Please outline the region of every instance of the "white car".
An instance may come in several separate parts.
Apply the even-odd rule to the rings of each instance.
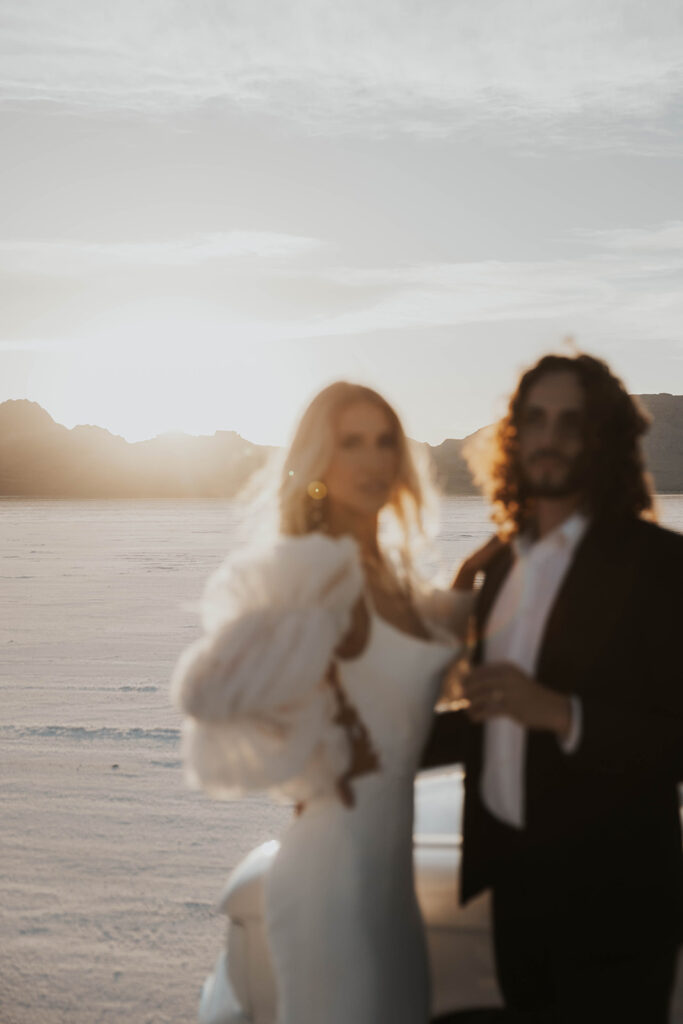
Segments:
[[[490,928],[488,894],[484,894],[463,907],[458,904],[456,881],[459,869],[461,838],[452,828],[459,821],[463,795],[461,771],[423,774],[416,780],[416,811],[414,846],[417,893],[427,929],[433,988],[433,1014],[437,1015],[464,1009],[502,1005],[495,977]],[[228,918],[226,949],[219,955],[212,974],[205,981],[200,999],[199,1024],[276,1024],[276,992],[266,938],[263,914],[264,878],[278,850],[278,841],[269,841],[252,850],[230,875],[217,906]],[[679,961],[679,979],[675,994],[672,1024],[683,1024],[683,952]]]

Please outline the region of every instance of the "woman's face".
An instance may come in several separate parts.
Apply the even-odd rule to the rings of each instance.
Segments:
[[[373,516],[387,503],[397,476],[399,462],[398,439],[394,425],[385,411],[371,402],[361,400],[346,407],[339,416],[336,424],[334,454],[324,477],[330,503],[360,515]]]

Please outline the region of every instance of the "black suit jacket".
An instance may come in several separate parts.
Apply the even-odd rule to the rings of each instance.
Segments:
[[[610,911],[627,903],[630,915],[641,927],[680,928],[683,904],[683,868],[677,782],[683,775],[683,536],[636,518],[617,523],[594,522],[583,537],[548,618],[535,677],[546,687],[581,698],[583,713],[582,737],[575,753],[564,754],[553,734],[536,731],[528,733],[525,779],[526,825],[521,831],[504,825],[488,814],[479,797],[483,731],[461,712],[436,716],[423,761],[423,768],[463,761],[466,769],[461,897],[464,901],[501,879],[533,876],[544,899],[568,906],[577,900],[603,903],[606,917],[619,921],[624,914]],[[512,551],[507,547],[491,565],[477,606],[478,651],[481,656],[489,612],[513,562]]]

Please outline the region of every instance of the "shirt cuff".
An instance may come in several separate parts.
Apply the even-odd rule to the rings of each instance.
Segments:
[[[568,735],[563,739],[559,740],[561,750],[566,754],[570,754],[575,753],[579,745],[582,735],[583,713],[581,700],[573,694],[569,697],[571,708],[571,722]]]

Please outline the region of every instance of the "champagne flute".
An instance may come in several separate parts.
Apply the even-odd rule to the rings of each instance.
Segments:
[[[445,675],[441,691],[435,706],[435,712],[442,713],[461,710],[467,708],[470,702],[465,695],[464,681],[471,670],[471,664],[468,651],[451,663]]]
[[[445,674],[440,694],[435,705],[435,712],[440,713],[463,710],[469,706],[470,702],[466,696],[464,683],[472,668],[474,654],[477,643],[476,626],[475,617],[471,615],[467,624],[466,637],[461,654],[450,664]]]

